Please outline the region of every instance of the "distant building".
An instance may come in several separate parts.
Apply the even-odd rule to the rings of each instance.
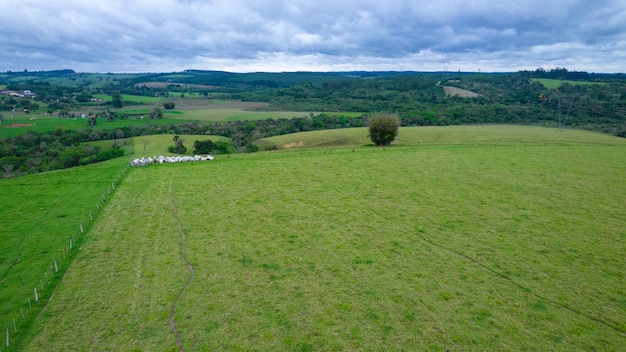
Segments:
[[[7,90],[3,90],[0,94],[8,96],[21,97],[33,98],[36,97],[36,94],[29,90],[19,91]]]

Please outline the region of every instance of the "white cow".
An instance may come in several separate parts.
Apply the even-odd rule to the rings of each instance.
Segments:
[[[210,155],[203,156],[201,155],[196,155],[192,156],[158,156],[135,159],[131,159],[130,165],[135,167],[144,166],[155,164],[187,162],[204,161],[209,161],[214,159],[214,157]]]

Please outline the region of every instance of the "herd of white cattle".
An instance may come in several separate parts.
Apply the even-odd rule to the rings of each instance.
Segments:
[[[213,160],[213,156],[209,155],[204,156],[200,155],[195,155],[193,156],[166,156],[144,157],[140,158],[131,160],[131,166],[145,166],[153,164],[174,163],[189,162],[204,161],[208,161]]]

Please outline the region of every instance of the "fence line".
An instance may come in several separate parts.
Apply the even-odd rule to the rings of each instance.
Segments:
[[[5,327],[6,337],[6,342],[2,350],[6,350],[10,349],[10,343],[15,341],[22,323],[27,320],[27,315],[30,317],[28,313],[32,313],[32,309],[40,307],[42,310],[46,303],[40,306],[39,301],[43,301],[46,294],[49,301],[53,292],[57,285],[61,282],[59,278],[61,278],[69,268],[74,251],[73,250],[77,238],[79,238],[95,219],[94,214],[97,214],[102,207],[103,209],[106,198],[104,192],[101,198],[95,203],[95,208],[88,211],[89,220],[86,228],[80,222],[76,232],[69,237],[68,241],[69,245],[64,245],[61,252],[58,257],[53,259],[51,264],[44,274],[45,280],[39,279],[40,292],[37,288],[37,285],[32,286],[34,290],[26,296],[29,310],[25,315],[24,307],[20,307],[19,311],[12,319],[13,326],[12,333],[10,327]],[[116,189],[115,184],[119,185],[122,181],[130,167],[128,164],[121,172],[116,180],[107,187],[108,194],[110,194]],[[45,290],[45,286],[55,283],[49,292]],[[32,296],[35,300],[35,305],[31,300]],[[63,265],[67,258],[67,265]]]

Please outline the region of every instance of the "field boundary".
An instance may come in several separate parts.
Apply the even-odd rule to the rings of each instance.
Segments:
[[[181,258],[182,260],[188,268],[190,273],[190,277],[180,292],[172,305],[170,313],[170,327],[175,336],[179,351],[184,351],[180,334],[176,328],[175,317],[176,307],[182,296],[193,280],[195,275],[195,272],[193,267],[186,258],[185,253],[186,237],[180,221],[177,216],[177,203],[175,183],[172,178],[172,215],[179,229],[181,236]]]

